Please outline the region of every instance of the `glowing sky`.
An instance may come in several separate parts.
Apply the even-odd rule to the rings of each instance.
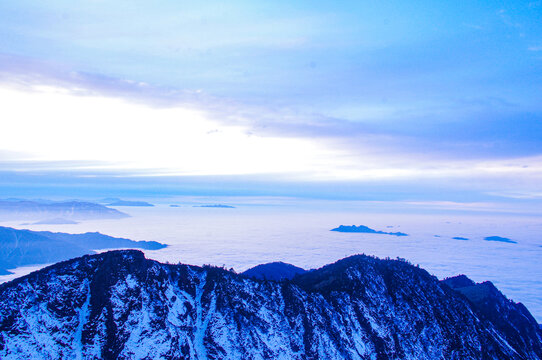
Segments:
[[[109,180],[148,183],[167,180],[174,193],[189,178],[191,190],[201,183],[210,189],[216,177],[229,178],[215,186],[267,193],[289,188],[288,194],[326,192],[331,198],[335,189],[351,189],[354,196],[377,190],[381,194],[399,191],[411,200],[426,200],[437,193],[469,193],[477,200],[487,197],[538,199],[542,194],[542,1],[482,1],[459,3],[390,1],[320,2],[208,2],[204,4],[176,1],[94,1],[0,1],[0,188],[8,195],[17,195],[17,184],[43,189],[52,183],[74,183]]]

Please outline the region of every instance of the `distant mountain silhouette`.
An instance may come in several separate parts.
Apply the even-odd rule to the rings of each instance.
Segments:
[[[141,201],[132,201],[121,200],[108,204],[108,206],[126,206],[145,207],[153,207],[154,205],[147,202]]]
[[[143,201],[138,201],[124,200],[117,198],[109,198],[101,200],[103,203],[109,206],[123,206],[144,207],[153,207],[154,205],[150,203]]]
[[[33,224],[37,225],[44,224],[50,225],[53,224],[77,224],[79,223],[75,221],[62,218],[55,218],[51,219],[48,219],[35,222]]]
[[[215,204],[211,205],[196,205],[192,207],[194,207],[214,208],[235,208],[234,206],[228,205],[218,204]]]
[[[247,277],[252,278],[263,280],[271,280],[278,281],[287,279],[289,280],[297,275],[307,272],[303,269],[293,265],[282,262],[273,262],[271,263],[261,264],[247,270],[242,273],[241,274]]]
[[[11,269],[22,266],[52,263],[92,253],[93,250],[104,249],[129,248],[155,250],[166,247],[166,245],[151,241],[136,241],[108,236],[97,232],[80,234],[57,233],[42,231],[19,230],[7,227],[0,227],[0,274],[10,274],[7,269]]]
[[[408,236],[408,234],[400,232],[389,232],[377,231],[366,226],[362,225],[357,226],[353,225],[349,226],[344,225],[340,225],[340,226],[331,230],[332,231],[342,232],[353,233],[361,233],[382,234],[398,236]]]
[[[115,209],[112,209],[102,205],[88,202],[76,201],[55,202],[43,201],[15,200],[17,201],[5,200],[0,200],[0,219],[5,220],[34,220],[41,221],[45,219],[61,218],[74,221],[82,220],[101,219],[118,219],[130,216]]]
[[[488,236],[490,237],[485,237],[484,240],[488,241],[492,241],[508,243],[517,243],[517,242],[508,238],[497,236]]]

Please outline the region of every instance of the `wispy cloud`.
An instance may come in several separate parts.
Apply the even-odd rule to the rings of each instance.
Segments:
[[[490,193],[490,195],[514,199],[542,199],[542,192],[497,192],[493,193]]]

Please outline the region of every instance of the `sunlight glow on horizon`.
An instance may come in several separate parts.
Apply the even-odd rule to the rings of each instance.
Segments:
[[[436,158],[397,153],[382,154],[349,148],[338,140],[306,137],[255,135],[248,126],[228,124],[215,118],[216,114],[194,106],[153,107],[118,98],[54,86],[34,86],[23,90],[0,86],[0,96],[4,101],[2,116],[6,121],[3,129],[4,135],[0,150],[4,152],[4,165],[10,161],[16,171],[26,171],[25,163],[42,163],[41,171],[91,171],[83,176],[101,175],[105,171],[118,172],[120,177],[141,176],[145,177],[166,176],[250,175],[275,175],[294,181],[377,181],[381,180],[482,177],[513,177],[519,174],[536,178],[542,177],[542,159],[535,157],[520,158],[513,160],[492,160],[478,161],[470,159],[443,162]]]
[[[154,108],[117,99],[98,96],[76,95],[57,87],[35,87],[31,92],[0,88],[0,97],[6,102],[2,110],[3,118],[11,120],[3,126],[4,137],[1,150],[22,154],[18,161],[55,162],[69,161],[96,162],[101,165],[85,167],[97,169],[144,170],[151,174],[208,175],[257,174],[263,173],[314,172],[329,166],[335,152],[307,139],[262,137],[251,134],[247,128],[231,125],[227,126],[211,119],[204,111],[184,107],[164,108]]]

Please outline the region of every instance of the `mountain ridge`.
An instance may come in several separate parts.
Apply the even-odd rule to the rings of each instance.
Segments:
[[[339,227],[331,229],[330,231],[333,231],[345,233],[357,233],[378,234],[398,236],[408,236],[408,234],[401,232],[390,232],[378,231],[363,225],[355,226],[357,225],[340,225]]]
[[[13,199],[11,200],[0,200],[0,218],[3,220],[35,220],[40,221],[52,218],[62,218],[74,221],[96,219],[118,219],[130,217],[130,215],[102,205],[90,202],[72,200],[59,202],[43,200],[27,200]]]
[[[461,294],[425,271],[404,261],[379,259],[362,255],[350,257],[282,282],[250,279],[221,268],[163,264],[146,259],[140,251],[124,250],[85,256],[56,264],[0,286],[0,356],[4,359],[26,358],[153,359],[262,359],[266,358],[317,359],[540,359],[542,354],[535,345],[542,343],[540,329],[527,338],[506,329],[484,316]],[[508,303],[510,313],[516,311],[512,303]]]
[[[35,231],[24,229],[17,229],[0,226],[0,274],[6,275],[11,273],[7,270],[21,266],[45,264],[61,261],[91,253],[95,250],[119,248],[135,248],[151,250],[156,250],[167,246],[166,245],[151,241],[137,241],[109,236],[96,232],[90,232],[79,234],[73,234],[45,231]]]

